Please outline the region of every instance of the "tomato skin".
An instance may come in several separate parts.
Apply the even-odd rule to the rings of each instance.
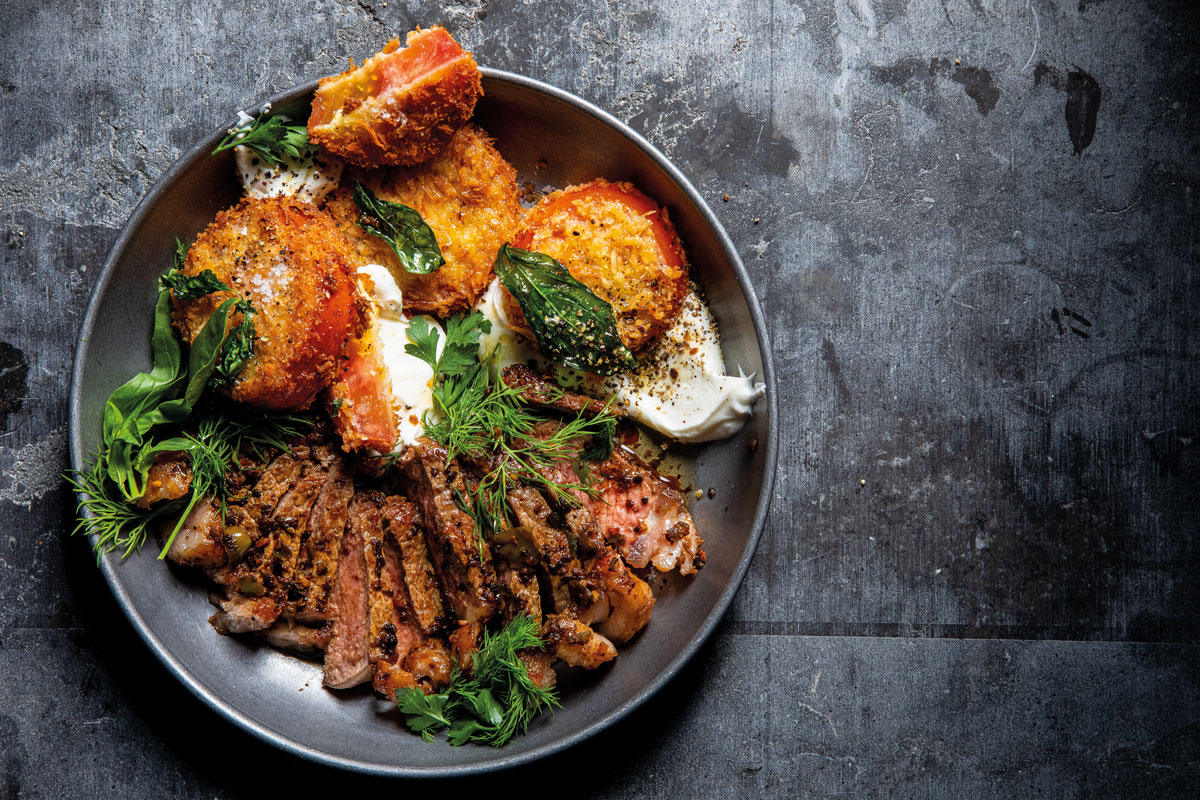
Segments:
[[[371,330],[350,343],[338,378],[331,390],[333,418],[343,441],[344,449],[351,450],[366,447],[381,453],[391,452],[399,437],[387,371]]]
[[[569,187],[544,201],[538,210],[547,217],[569,211],[580,221],[586,221],[586,215],[573,212],[577,203],[597,201],[614,201],[622,204],[636,213],[647,218],[651,223],[658,249],[665,263],[672,267],[681,267],[684,263],[683,248],[678,236],[665,211],[659,204],[630,183],[611,183],[603,179],[598,179],[585,184]],[[527,228],[512,242],[517,247],[528,249],[533,240],[534,232],[532,228]]]

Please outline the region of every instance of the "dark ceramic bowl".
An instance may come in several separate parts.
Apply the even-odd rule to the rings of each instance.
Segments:
[[[99,565],[132,624],[156,655],[199,698],[240,726],[291,752],[330,765],[382,775],[437,776],[483,772],[528,762],[572,745],[621,719],[671,679],[713,631],[743,579],[764,525],[776,466],[776,392],[765,326],[748,277],[725,231],[684,175],[642,137],[604,111],[572,95],[530,79],[494,70],[484,70],[484,93],[475,118],[496,139],[498,148],[517,169],[520,181],[560,187],[598,177],[632,181],[669,208],[721,329],[727,367],[757,373],[768,389],[742,433],[728,440],[685,449],[685,466],[697,487],[716,488],[716,497],[691,503],[696,523],[706,541],[708,565],[693,578],[665,581],[649,626],[606,669],[562,678],[562,710],[539,717],[527,733],[501,749],[426,743],[406,731],[396,711],[366,691],[335,692],[322,689],[320,666],[279,653],[257,641],[218,635],[205,621],[211,613],[202,578],[158,560],[155,545],[121,561],[115,554],[103,557]],[[220,130],[178,161],[140,204],[120,234],[106,262],[83,323],[73,373],[70,428],[72,464],[77,470],[97,444],[104,402],[113,389],[150,365],[149,340],[157,278],[170,264],[175,236],[188,241],[241,196],[230,155],[209,156],[224,130]],[[314,83],[274,97],[273,110],[306,119]]]

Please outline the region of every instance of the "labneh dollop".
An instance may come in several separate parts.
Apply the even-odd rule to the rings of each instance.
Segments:
[[[382,265],[370,264],[359,268],[357,273],[371,279],[360,284],[371,299],[375,310],[375,332],[390,383],[399,438],[394,453],[413,443],[425,432],[422,421],[427,412],[433,413],[433,371],[428,363],[405,352],[411,318],[403,313],[402,294],[389,270]],[[435,318],[422,315],[438,336],[438,355],[443,350],[445,339],[444,330]]]
[[[283,154],[280,164],[276,165],[265,162],[259,155],[249,148],[239,145],[234,148],[236,167],[246,195],[252,197],[294,196],[316,205],[337,187],[344,165],[342,161],[325,153],[313,144],[303,150],[297,159]],[[239,111],[239,122],[235,130],[247,130],[253,122],[253,117]]]
[[[621,411],[651,428],[684,443],[698,443],[719,440],[736,434],[743,426],[755,401],[764,394],[765,386],[738,370],[738,376],[727,375],[715,320],[693,285],[689,288],[680,315],[655,346],[640,356],[638,366],[632,371],[604,378],[553,364],[527,345],[510,327],[501,302],[501,286],[496,279],[476,307],[492,324],[492,331],[481,338],[481,353],[488,354],[500,347],[500,367],[516,363],[530,364],[553,375],[561,385],[598,397],[613,396]]]

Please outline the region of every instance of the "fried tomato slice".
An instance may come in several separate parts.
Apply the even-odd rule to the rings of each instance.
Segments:
[[[499,245],[514,235],[522,215],[515,170],[502,156],[482,129],[472,124],[460,129],[440,156],[416,168],[393,168],[384,173],[361,173],[352,176],[371,188],[379,198],[408,205],[418,211],[434,232],[446,263],[431,274],[414,274],[405,271],[387,243],[356,225],[359,213],[350,188],[342,188],[327,199],[325,207],[354,248],[358,264],[380,264],[390,269],[403,295],[404,310],[444,316],[471,307],[493,279],[492,267]]]
[[[246,198],[232,208],[221,212],[190,248],[183,272],[192,277],[208,269],[254,306],[254,354],[247,362],[228,392],[234,400],[270,410],[298,410],[307,408],[333,377],[336,363],[343,358],[348,342],[362,334],[368,323],[369,306],[356,287],[352,255],[343,234],[328,216],[309,203],[286,197],[278,198]],[[174,300],[174,323],[190,345],[218,305],[233,295],[228,292],[216,292],[191,301]],[[230,315],[229,327],[241,322],[241,313]]]
[[[446,147],[455,131],[468,121],[482,92],[481,73],[471,54],[464,51],[443,27],[409,32],[405,48],[394,38],[380,53],[338,75],[321,79],[313,100],[308,126],[309,138],[333,154],[361,167],[422,164]]]
[[[577,279],[612,306],[621,340],[635,353],[649,348],[679,315],[688,285],[688,270],[683,246],[664,208],[631,184],[598,179],[545,196],[527,215],[512,244],[520,248],[544,253],[556,259]],[[515,328],[534,341],[516,300],[505,290],[503,308]]]

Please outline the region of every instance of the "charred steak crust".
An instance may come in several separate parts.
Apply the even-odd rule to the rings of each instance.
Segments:
[[[432,562],[442,581],[442,586],[453,613],[463,622],[484,622],[491,618],[498,608],[498,595],[495,575],[488,546],[476,537],[473,520],[459,508],[454,495],[468,496],[459,467],[452,462],[448,464],[446,450],[423,436],[407,453],[403,465],[405,473],[410,480],[413,497],[421,509],[425,524],[426,539]]]
[[[388,532],[399,548],[403,575],[414,619],[424,634],[431,635],[441,633],[445,627],[445,609],[433,566],[430,560],[424,532],[417,524],[418,513],[415,505],[396,496],[391,496],[386,499],[383,512],[386,519]]]
[[[349,504],[354,493],[352,480],[347,473],[343,460],[335,454],[326,474],[326,479],[314,504],[309,519],[307,530],[303,536],[292,581],[293,586],[304,595],[293,607],[297,621],[312,623],[326,621],[330,615],[330,597],[337,568],[341,540],[347,522]]]

